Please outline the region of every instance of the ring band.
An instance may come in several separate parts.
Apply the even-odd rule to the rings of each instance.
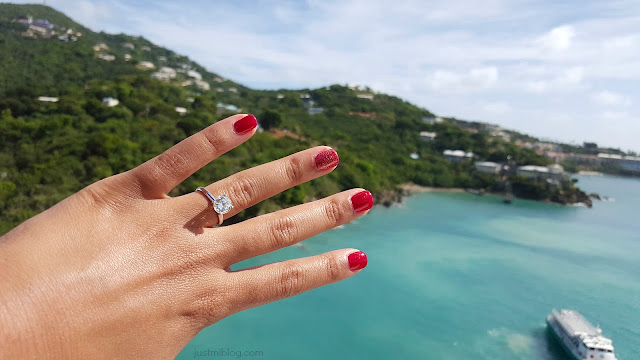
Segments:
[[[199,192],[206,196],[211,203],[214,211],[217,215],[218,221],[216,225],[221,225],[224,219],[223,215],[227,213],[234,207],[229,197],[225,194],[222,195],[216,198],[204,187],[198,187],[195,191]]]

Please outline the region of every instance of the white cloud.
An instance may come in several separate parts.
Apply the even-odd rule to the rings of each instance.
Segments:
[[[499,102],[490,102],[486,103],[481,107],[483,108],[485,112],[489,113],[491,115],[508,113],[511,109],[510,105],[504,102],[497,101]]]
[[[602,118],[609,121],[628,120],[630,117],[628,113],[627,112],[619,111],[606,111],[601,114]]]
[[[553,29],[543,36],[539,38],[537,42],[545,48],[557,51],[564,50],[568,49],[570,47],[572,40],[575,36],[576,32],[573,26],[569,25],[562,25],[564,26],[557,27]]]
[[[438,70],[432,73],[427,76],[427,83],[429,87],[435,91],[439,91],[451,93],[462,93],[471,92],[488,89],[494,86],[498,80],[498,69],[495,67],[485,67],[481,68],[474,68],[465,73],[455,72],[443,70]]]
[[[597,103],[607,106],[631,106],[631,101],[629,97],[610,91],[606,90],[592,95],[592,99]]]
[[[531,81],[525,84],[525,90],[536,93],[541,93],[545,92],[548,88],[548,83],[544,81],[537,80],[535,81]]]

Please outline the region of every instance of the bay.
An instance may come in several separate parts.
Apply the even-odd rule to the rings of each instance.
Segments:
[[[353,247],[365,251],[370,259],[368,267],[350,279],[285,300],[233,315],[202,331],[177,358],[347,359],[566,359],[561,349],[546,333],[544,319],[552,308],[570,308],[582,312],[591,322],[600,324],[606,335],[612,338],[619,359],[640,359],[640,202],[640,180],[604,176],[579,177],[582,189],[611,197],[616,201],[595,201],[594,208],[560,206],[516,199],[512,205],[504,205],[499,197],[454,193],[426,193],[409,198],[400,206],[389,208],[375,207],[368,216],[305,241],[299,246],[294,246],[238,264],[240,268],[275,261],[312,255],[335,249]]]

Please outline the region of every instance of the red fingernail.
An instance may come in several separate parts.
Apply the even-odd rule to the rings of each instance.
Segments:
[[[351,271],[354,271],[362,269],[366,267],[368,262],[366,254],[362,251],[358,251],[348,255],[348,261],[349,267]]]
[[[234,130],[239,135],[247,133],[253,130],[257,125],[257,121],[254,115],[250,114],[238,120],[233,124]]]
[[[334,167],[338,165],[339,161],[338,155],[336,151],[332,149],[328,149],[321,152],[316,155],[314,159],[316,168],[321,171],[323,171]]]
[[[351,201],[354,211],[358,212],[362,212],[368,210],[372,208],[374,202],[372,194],[369,191],[365,190],[356,194],[351,197]]]

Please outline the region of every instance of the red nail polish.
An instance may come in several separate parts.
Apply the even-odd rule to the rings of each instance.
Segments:
[[[338,165],[339,161],[338,155],[336,151],[332,149],[328,149],[321,152],[316,155],[314,159],[315,165],[318,170],[323,171],[334,167]]]
[[[356,194],[351,197],[351,201],[354,211],[358,212],[362,212],[368,210],[372,208],[374,202],[372,194],[369,191],[365,190]]]
[[[362,251],[358,251],[348,255],[348,261],[349,267],[351,271],[354,271],[362,269],[366,267],[368,262],[366,254]]]
[[[247,133],[253,130],[257,125],[257,121],[254,115],[250,114],[238,120],[233,124],[234,130],[239,135]]]

